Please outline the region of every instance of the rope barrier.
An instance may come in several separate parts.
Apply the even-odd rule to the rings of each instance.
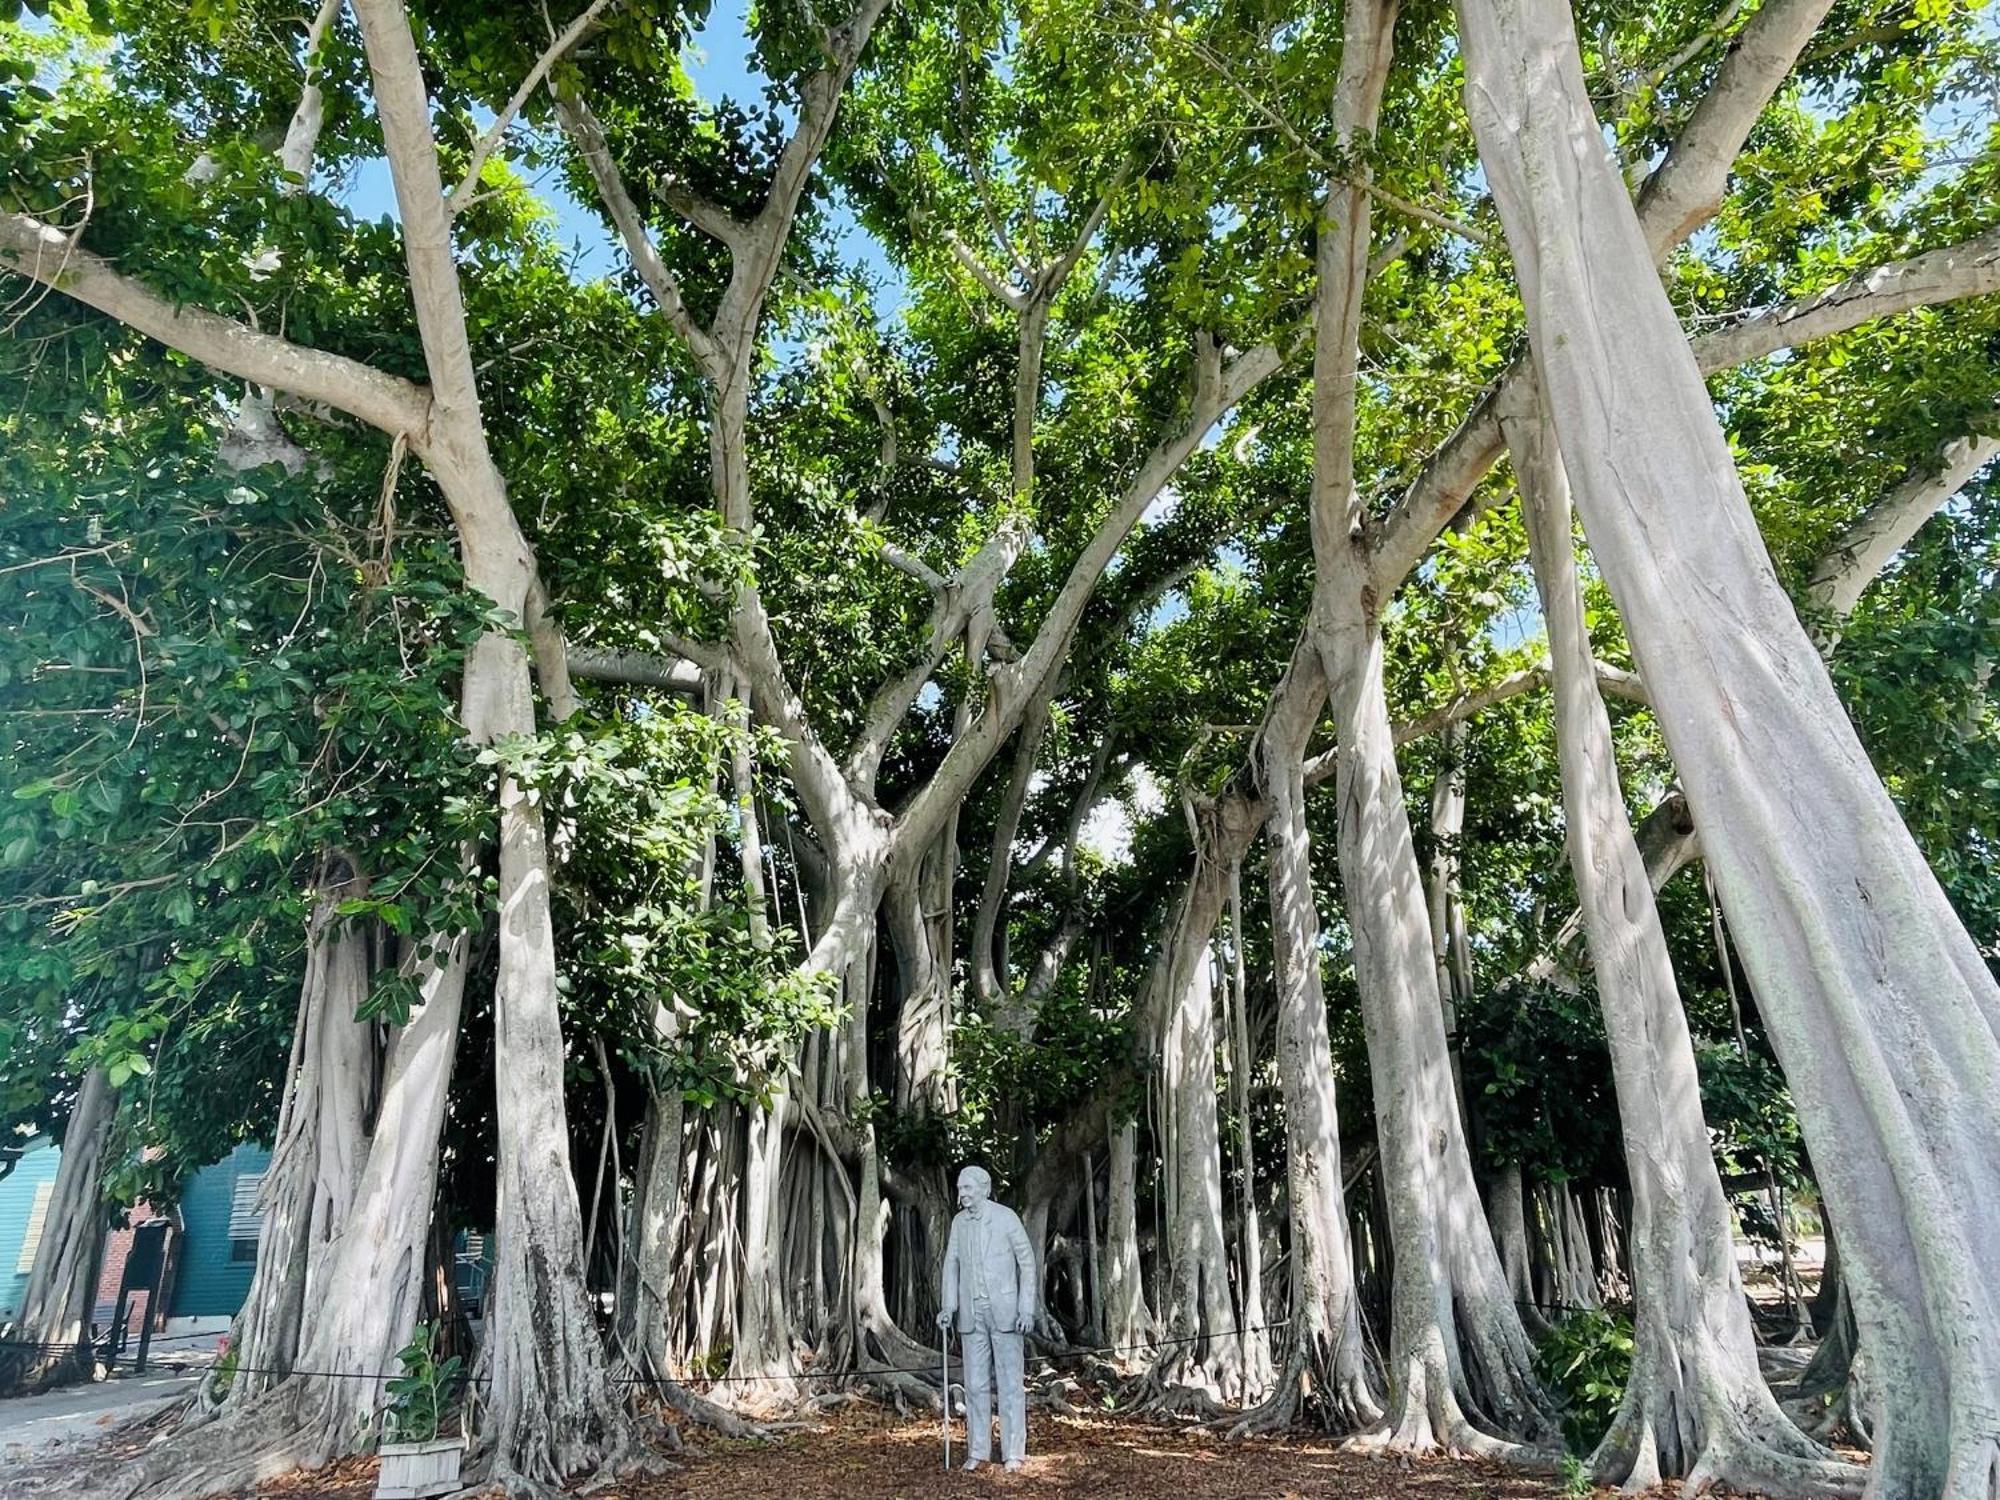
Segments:
[[[1290,1330],[1290,1323],[1266,1323],[1119,1345],[1071,1346],[1038,1357],[1043,1364],[1059,1364],[1124,1353],[1159,1351],[1229,1336]],[[917,1366],[879,1366],[835,1372],[804,1371],[786,1376],[751,1375],[689,1376],[671,1381],[679,1386],[704,1388],[740,1384],[852,1381],[878,1375],[928,1375],[930,1365]],[[386,1380],[400,1378],[403,1372],[338,1371],[238,1365],[232,1374],[269,1375],[284,1378]],[[46,1352],[71,1352],[79,1344],[0,1339],[0,1348],[34,1349]],[[214,1368],[213,1364],[179,1364],[157,1360],[158,1368],[179,1373]],[[1547,1311],[1582,1312],[1600,1310],[1590,1307],[1532,1302],[1527,1304]],[[662,1383],[649,1377],[618,1377],[613,1383],[624,1387],[646,1387]],[[461,1377],[470,1383],[483,1383],[491,1378],[480,1374]],[[211,1334],[168,1335],[172,1339],[217,1337]]]

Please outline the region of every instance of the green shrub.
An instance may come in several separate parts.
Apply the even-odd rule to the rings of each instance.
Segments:
[[[1535,1363],[1537,1374],[1563,1405],[1565,1437],[1573,1452],[1587,1455],[1603,1437],[1613,1421],[1630,1372],[1634,1343],[1630,1318],[1601,1309],[1571,1313],[1555,1325],[1538,1346]]]

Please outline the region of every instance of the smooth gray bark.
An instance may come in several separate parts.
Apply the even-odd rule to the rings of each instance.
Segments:
[[[1131,1121],[1112,1128],[1109,1139],[1106,1231],[1104,1253],[1105,1340],[1118,1352],[1128,1355],[1155,1336],[1155,1323],[1145,1299],[1137,1234],[1137,1125]]]
[[[35,1346],[19,1350],[0,1348],[0,1392],[15,1393],[89,1373],[87,1351],[98,1272],[108,1220],[102,1191],[107,1149],[119,1099],[102,1066],[85,1072],[64,1134],[59,1161],[27,1283],[14,1318],[0,1330],[0,1338]]]
[[[1314,456],[1312,533],[1317,574],[1307,632],[1337,732],[1338,851],[1370,1061],[1395,1262],[1387,1375],[1390,1444],[1416,1449],[1447,1445],[1495,1453],[1513,1451],[1496,1433],[1534,1441],[1554,1434],[1556,1420],[1533,1375],[1531,1349],[1512,1302],[1480,1203],[1456,1101],[1419,869],[1399,775],[1383,677],[1383,639],[1365,504],[1355,485],[1356,380],[1371,223],[1364,144],[1376,124],[1391,57],[1396,6],[1381,0],[1353,0],[1348,8],[1334,111],[1336,144],[1358,157],[1347,178],[1330,186],[1320,223],[1313,407]],[[1279,863],[1276,802],[1301,784],[1286,770],[1272,777],[1274,878]],[[1284,810],[1294,828],[1285,841],[1302,843],[1303,811]],[[1314,716],[1288,736],[1301,744]]]
[[[1538,408],[1502,415],[1523,502],[1530,553],[1549,639],[1567,843],[1582,908],[1611,1058],[1632,1198],[1635,1352],[1620,1411],[1591,1461],[1598,1480],[1642,1489],[1669,1478],[1800,1496],[1858,1492],[1864,1475],[1812,1443],[1781,1413],[1759,1370],[1755,1337],[1737,1270],[1732,1220],[1703,1118],[1694,1052],[1648,874],[1629,821],[1619,781],[1609,717],[1597,687],[1572,545],[1570,491],[1553,436]]]
[[[1766,554],[1696,363],[1684,342],[1589,104],[1569,15],[1555,0],[1496,0],[1459,6],[1469,109],[1515,261],[1539,374],[1594,554],[1617,602],[1678,767],[1840,1236],[1859,1327],[1886,1396],[1869,1494],[1901,1500],[1989,1500],[2000,1484],[2000,1295],[1984,1263],[2000,1220],[2000,992],[1874,772]]]

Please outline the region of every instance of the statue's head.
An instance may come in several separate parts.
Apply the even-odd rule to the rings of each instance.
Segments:
[[[971,1211],[991,1198],[992,1186],[990,1175],[982,1168],[975,1165],[967,1165],[957,1176],[957,1198],[961,1207]]]

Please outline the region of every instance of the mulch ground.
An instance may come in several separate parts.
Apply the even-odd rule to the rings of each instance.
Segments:
[[[1303,1437],[1229,1444],[1211,1432],[1125,1420],[1064,1418],[1038,1414],[1031,1419],[1029,1459],[1023,1472],[1009,1475],[994,1465],[972,1474],[944,1472],[937,1422],[901,1418],[885,1408],[858,1406],[828,1416],[813,1428],[764,1442],[694,1439],[669,1472],[625,1480],[591,1491],[607,1500],[717,1500],[762,1497],[778,1500],[1056,1500],[1056,1496],[1111,1500],[1155,1496],[1184,1500],[1301,1500],[1324,1496],[1352,1500],[1547,1500],[1562,1493],[1554,1481],[1468,1460],[1410,1460],[1347,1452]],[[357,1461],[271,1483],[255,1492],[263,1500],[366,1500],[373,1493],[374,1463]],[[962,1460],[962,1424],[954,1424],[954,1464]]]

